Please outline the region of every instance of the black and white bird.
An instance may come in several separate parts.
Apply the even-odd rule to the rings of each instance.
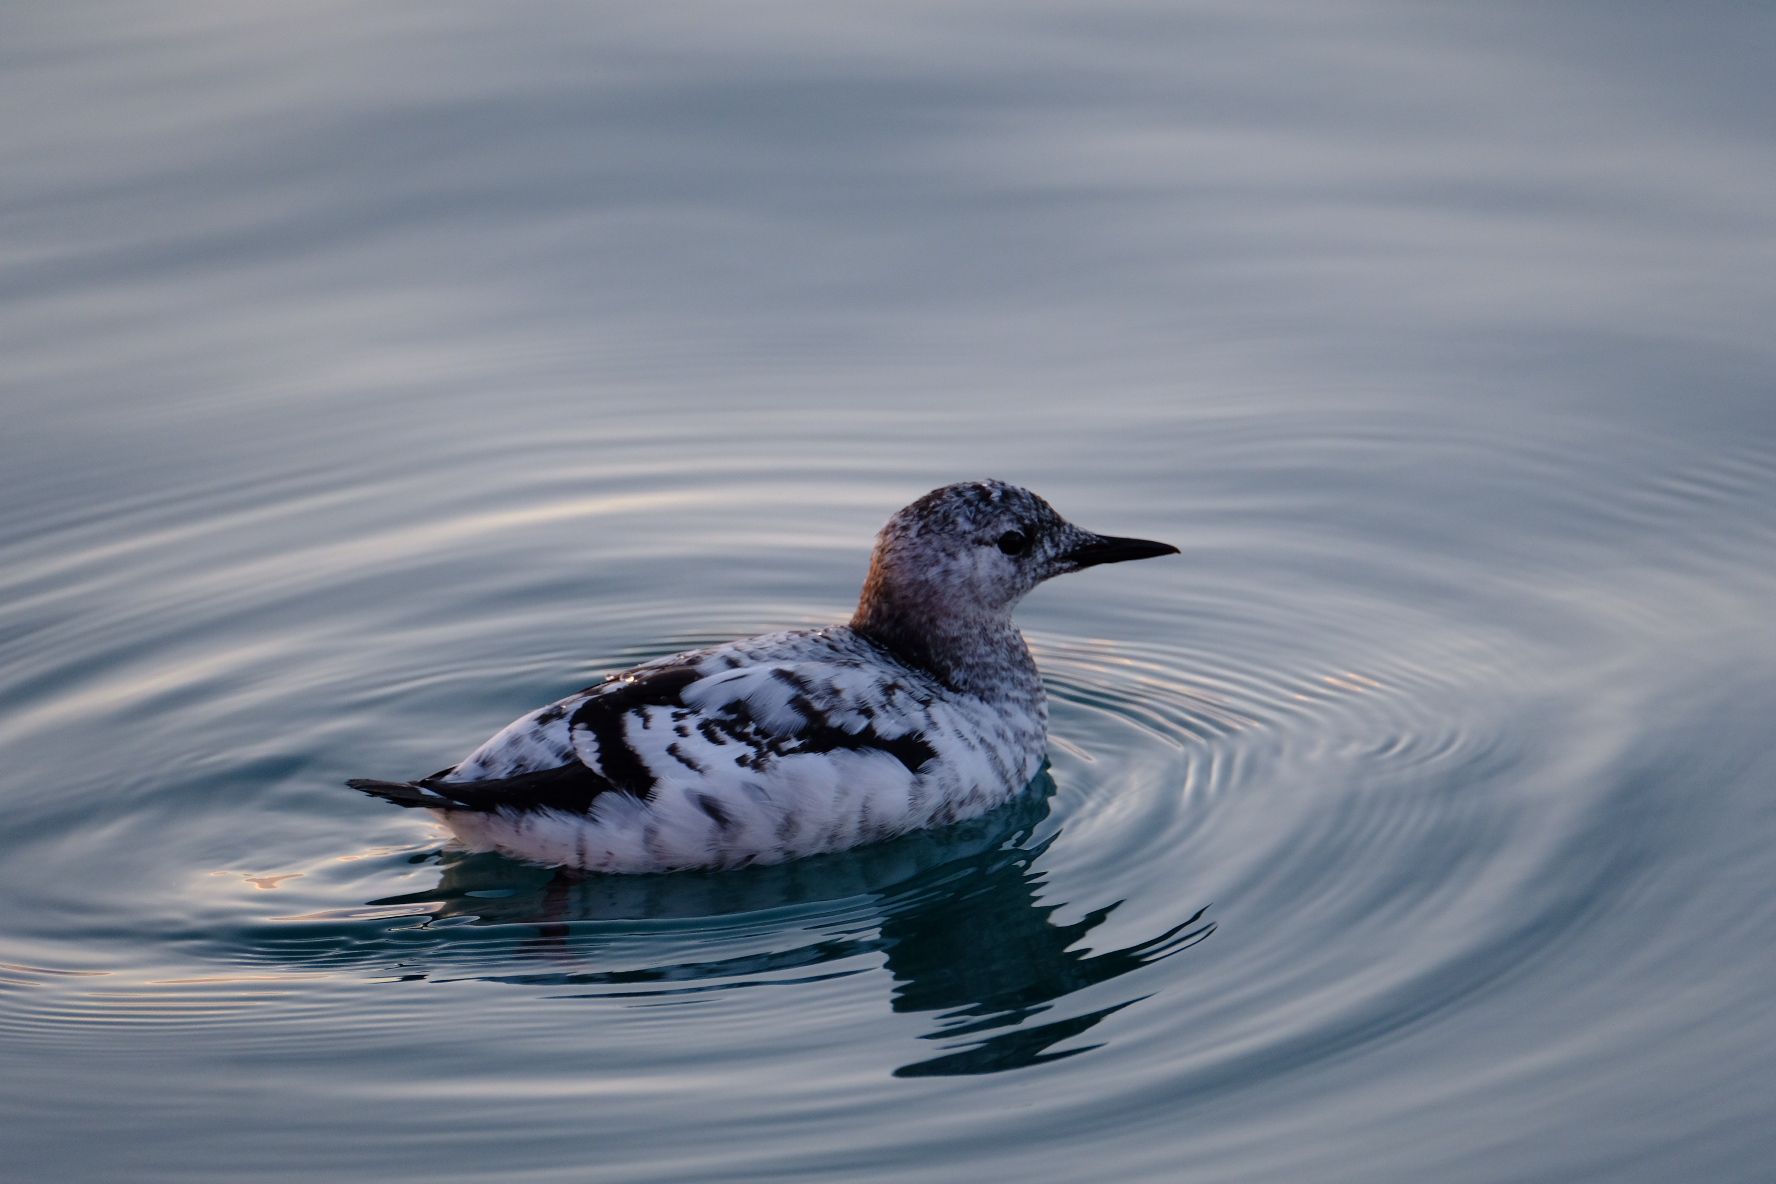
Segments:
[[[993,479],[934,489],[894,515],[879,534],[858,608],[847,625],[764,635],[650,661],[518,719],[451,768],[410,783],[354,779],[348,785],[404,806],[428,808],[468,847],[592,872],[638,873],[769,864],[846,848],[980,815],[1018,794],[1039,771],[1046,749],[1047,704],[1036,666],[1010,614],[1022,597],[1047,578],[1097,565],[1178,553],[1168,543],[1094,535],[1067,522],[1040,496]]]

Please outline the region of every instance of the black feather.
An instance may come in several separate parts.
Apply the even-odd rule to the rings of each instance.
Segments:
[[[351,779],[345,783],[350,787],[405,807],[451,808],[452,803],[429,793],[418,783],[410,782],[398,783],[371,779]]]
[[[618,787],[582,763],[575,761],[566,765],[507,778],[462,782],[440,782],[430,781],[398,783],[365,779],[348,780],[347,785],[402,806],[483,813],[507,812],[522,813],[546,810],[583,814],[589,812],[594,799],[604,792],[619,792]]]
[[[701,677],[695,666],[677,666],[648,671],[636,677],[604,683],[576,710],[570,722],[571,729],[590,731],[597,749],[597,758],[609,787],[619,789],[644,800],[650,798],[658,778],[625,738],[626,717],[640,706],[684,707],[681,690]]]

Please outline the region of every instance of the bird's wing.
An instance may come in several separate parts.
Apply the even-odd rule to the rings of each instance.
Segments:
[[[912,774],[936,754],[924,735],[930,724],[930,697],[913,686],[910,679],[898,679],[849,661],[807,659],[778,661],[718,672],[686,686],[681,693],[683,704],[697,712],[714,736],[753,747],[752,763],[768,763],[774,758],[813,753],[881,751],[895,758]]]
[[[585,813],[598,796],[615,790],[647,801],[662,782],[720,787],[739,778],[751,778],[794,756],[840,752],[892,758],[908,782],[936,752],[927,739],[929,692],[907,679],[887,677],[855,660],[825,653],[766,662],[749,653],[749,664],[730,668],[721,650],[689,653],[651,663],[519,718],[452,769],[414,783],[361,782],[356,787],[403,805],[478,812],[548,810]]]

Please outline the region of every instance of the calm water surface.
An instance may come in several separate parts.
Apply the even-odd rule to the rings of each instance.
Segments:
[[[922,1180],[1295,1182],[1766,1181],[1775,1155],[1776,861],[1776,336],[1776,16],[1759,4],[1427,4],[1368,0],[883,4],[205,3],[12,4],[0,40],[0,382],[7,420],[0,453],[1,1138],[17,1179],[83,1182]],[[931,486],[990,474],[1030,485],[1088,528],[1177,542],[1184,556],[1064,578],[1020,610],[1054,701],[1050,769],[990,817],[839,855],[737,873],[590,879],[451,848],[432,821],[346,791],[346,776],[414,776],[453,761],[514,716],[637,660],[756,631],[843,619],[882,520]]]

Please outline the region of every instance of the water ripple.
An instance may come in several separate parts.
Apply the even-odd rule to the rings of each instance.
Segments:
[[[1663,548],[1632,565],[1539,566],[1516,540],[1474,539],[1472,555],[1426,544],[1400,506],[1345,502],[1376,519],[1332,546],[1287,508],[1230,503],[1177,531],[1195,546],[1188,564],[1127,579],[1084,577],[1031,597],[1024,620],[1052,701],[1050,766],[1027,793],[982,819],[782,867],[643,877],[585,876],[454,849],[430,820],[349,795],[344,776],[435,767],[523,710],[635,662],[753,632],[842,620],[860,557],[835,515],[791,545],[767,529],[744,537],[782,567],[735,596],[672,577],[736,554],[698,532],[652,537],[691,501],[544,482],[421,505],[386,483],[403,509],[331,532],[305,516],[354,503],[303,493],[244,514],[197,514],[133,547],[103,537],[15,539],[17,597],[0,623],[14,659],[0,676],[0,736],[34,792],[16,798],[5,871],[11,908],[0,1030],[30,1046],[101,1056],[119,1041],[177,1040],[195,1029],[240,1055],[299,1058],[317,1028],[341,1031],[361,1049],[411,1047],[461,1015],[544,1050],[596,1035],[600,1055],[684,1082],[717,1065],[929,1090],[948,1078],[1081,1074],[1085,1094],[1045,1093],[1030,1122],[1112,1130],[1302,1085],[1404,1046],[1454,1042],[1460,1064],[1491,1064],[1484,1031],[1560,982],[1573,947],[1630,948],[1648,902],[1709,889],[1666,857],[1698,821],[1671,810],[1660,784],[1729,783],[1757,765],[1703,760],[1690,737],[1765,700],[1732,660],[1757,648],[1769,577],[1744,559],[1775,538],[1754,508],[1776,467],[1749,453],[1668,464],[1620,494],[1579,484],[1536,512],[1572,516],[1587,563],[1596,539],[1655,534]],[[767,518],[808,492],[717,475],[693,499],[700,512],[732,500]],[[1599,1054],[1584,1015],[1565,1013],[1562,1069]],[[1398,437],[1355,430],[1315,447],[1362,458]],[[862,1089],[830,1104],[856,1126],[869,1106],[913,1105]],[[1537,447],[1502,456],[1468,443],[1493,462],[1535,472],[1554,461]],[[589,520],[614,539],[601,565],[575,539]],[[1672,965],[1697,937],[1665,935],[1653,948]],[[975,1123],[1008,1121],[951,1099]]]

